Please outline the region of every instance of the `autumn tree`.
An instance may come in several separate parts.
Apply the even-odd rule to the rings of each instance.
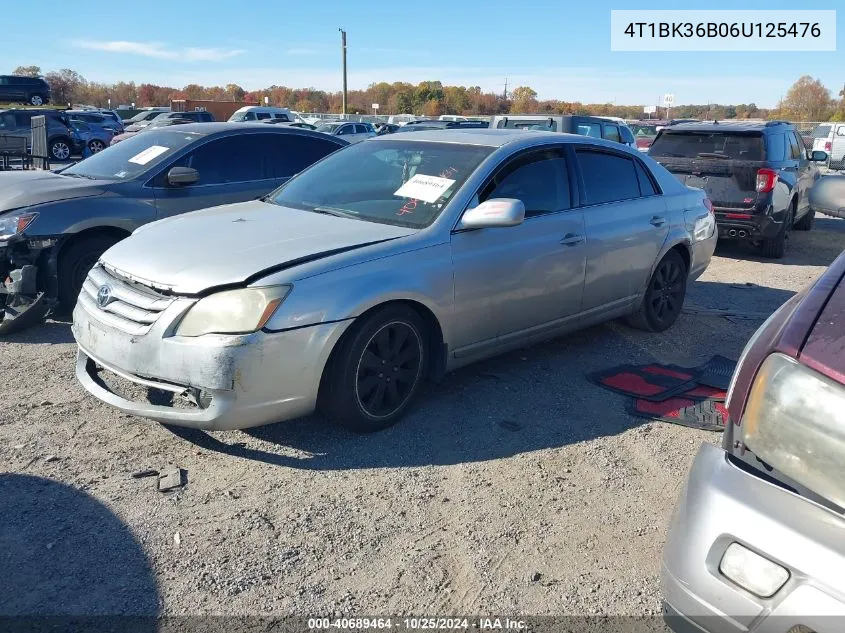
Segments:
[[[780,109],[787,118],[805,121],[819,121],[826,120],[830,114],[832,103],[830,92],[819,80],[806,75],[798,79],[789,90],[781,103]]]
[[[14,75],[32,77],[37,77],[41,75],[41,70],[40,66],[34,65],[28,66],[19,66],[11,73]]]
[[[245,90],[237,84],[231,83],[226,86],[225,91],[228,96],[234,101],[243,101],[245,96]]]
[[[512,103],[511,108],[511,113],[527,113],[536,112],[538,107],[537,94],[532,88],[525,86],[521,86],[514,89],[511,94],[511,99]]]

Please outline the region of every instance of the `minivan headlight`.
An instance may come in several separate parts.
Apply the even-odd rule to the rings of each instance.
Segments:
[[[226,334],[235,334],[255,332],[263,327],[291,290],[289,285],[247,288],[218,292],[201,299],[189,309],[177,327],[175,335],[193,337],[211,333]]]
[[[759,458],[802,485],[842,507],[845,507],[845,393],[845,387],[779,353],[774,353],[764,361],[756,377],[746,404],[741,426],[742,440]]]

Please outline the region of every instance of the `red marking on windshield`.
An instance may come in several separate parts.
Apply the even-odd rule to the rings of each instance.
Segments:
[[[418,204],[418,199],[410,199],[403,205],[397,213],[397,215],[401,216],[413,213]]]

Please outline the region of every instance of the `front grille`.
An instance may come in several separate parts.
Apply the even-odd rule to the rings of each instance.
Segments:
[[[79,300],[87,310],[106,323],[134,335],[145,334],[157,320],[163,311],[171,305],[176,298],[166,296],[145,285],[116,275],[98,264],[89,273],[83,285]],[[98,301],[98,295],[103,287],[108,287],[110,291],[109,300],[102,306]]]

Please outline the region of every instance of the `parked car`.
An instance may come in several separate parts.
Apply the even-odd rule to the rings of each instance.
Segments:
[[[422,120],[410,122],[400,128],[402,132],[414,132],[422,130],[449,129],[472,129],[489,128],[489,123],[485,121],[472,121],[468,120],[462,121],[438,120]]]
[[[45,310],[58,301],[72,307],[89,269],[105,250],[147,222],[210,206],[250,200],[266,194],[311,163],[348,144],[344,140],[296,128],[250,124],[191,124],[175,127],[166,127],[139,134],[56,173],[48,171],[0,172],[0,278],[23,276],[28,280],[16,292],[31,308],[43,297],[37,310]],[[4,326],[15,317],[7,310],[4,316]]]
[[[289,109],[285,108],[262,106],[245,106],[235,111],[228,119],[229,122],[241,122],[271,120],[271,119],[289,122],[294,122],[294,116]]]
[[[720,238],[742,240],[757,245],[765,257],[782,258],[786,253],[791,229],[808,230],[812,227],[815,213],[809,204],[809,192],[821,175],[815,163],[826,161],[827,155],[823,152],[807,152],[800,141],[793,125],[782,121],[756,122],[739,121],[682,123],[662,129],[647,152],[686,185],[704,189],[714,204]]]
[[[379,122],[374,124],[374,129],[376,130],[376,134],[379,135],[391,134],[400,130],[402,126],[395,124]]]
[[[170,112],[170,108],[150,108],[142,110],[132,117],[123,121],[125,128],[138,123],[148,122],[164,112]]]
[[[830,168],[840,170],[845,168],[845,123],[825,123],[817,126],[812,133],[812,150],[825,151],[829,157],[828,163]]]
[[[675,632],[810,631],[821,633],[840,631],[845,611],[845,510],[845,353],[845,329],[841,326],[845,307],[845,251],[816,282],[787,301],[752,337],[741,354],[726,400],[729,417],[721,448],[706,442],[699,449],[671,521],[663,555],[661,582],[667,623]]]
[[[152,130],[175,125],[182,125],[195,122],[193,120],[180,118],[167,118],[153,121],[153,122],[137,131],[125,132],[122,134],[114,136],[110,144],[115,145],[142,132],[150,131]]]
[[[116,123],[113,118],[97,111],[91,111],[67,110],[63,112],[69,119],[84,122],[101,129],[110,131],[113,135],[123,133],[124,127],[122,123]]]
[[[367,123],[337,121],[335,122],[318,124],[316,131],[330,135],[339,136],[351,143],[355,143],[376,136],[376,133],[371,124]]]
[[[51,94],[49,85],[42,77],[34,77],[10,75],[0,75],[0,103],[25,103],[36,106],[41,106],[50,102]]]
[[[84,144],[78,134],[74,132],[66,115],[62,111],[43,109],[9,109],[0,111],[0,133],[27,137],[30,150],[32,141],[31,124],[32,116],[46,116],[48,137],[47,141],[49,158],[55,161],[67,161],[72,155],[81,153]]]
[[[212,113],[207,111],[198,111],[178,112],[171,111],[167,112],[160,112],[155,116],[150,119],[148,119],[128,125],[125,129],[126,132],[137,132],[142,130],[154,122],[170,119],[175,119],[190,120],[197,123],[208,122],[214,122],[214,117]]]
[[[263,199],[209,209],[147,225],[105,253],[88,276],[74,314],[73,332],[79,346],[77,377],[94,396],[126,412],[173,424],[209,429],[243,428],[299,417],[319,407],[332,420],[358,431],[375,431],[399,421],[426,376],[437,376],[467,363],[612,318],[627,316],[633,325],[653,332],[668,329],[680,314],[687,283],[705,271],[716,244],[715,222],[704,192],[684,186],[653,160],[621,145],[583,137],[514,131],[468,130],[401,132],[356,144],[323,159]],[[110,386],[110,373],[170,394],[172,405],[154,404]]]
[[[87,122],[70,117],[70,126],[75,132],[79,140],[79,144],[83,147],[82,153],[85,154],[84,149],[86,146],[91,153],[98,153],[110,145],[115,135],[112,131],[92,123]]]
[[[316,130],[317,126],[308,123],[300,122],[292,122],[278,118],[272,118],[268,119],[265,119],[260,122],[267,124],[284,125],[301,128],[303,129]]]
[[[623,133],[618,123],[602,117],[586,116],[568,116],[522,115],[494,116],[489,127],[497,129],[520,129],[539,130],[578,134],[595,138],[602,138],[633,147],[633,137],[632,133],[627,143],[623,138]]]
[[[813,210],[830,216],[845,219],[845,176],[837,175],[827,175],[819,180],[810,192],[809,199],[810,205]]]
[[[643,151],[647,151],[656,137],[658,132],[657,125],[649,123],[632,123],[630,127],[635,139],[635,144],[638,150]]]

